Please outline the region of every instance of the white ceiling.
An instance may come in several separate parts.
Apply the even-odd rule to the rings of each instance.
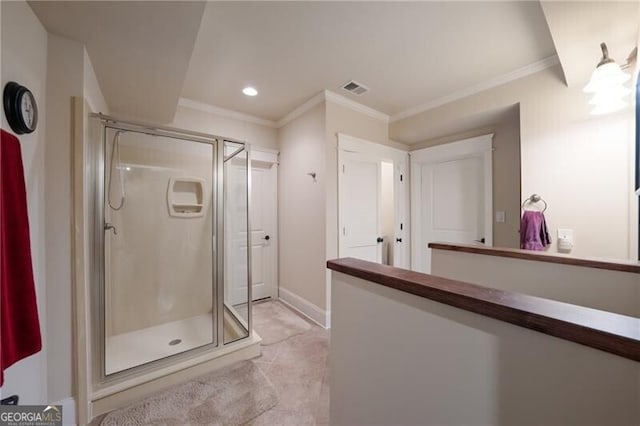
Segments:
[[[336,91],[372,108],[391,115],[521,68],[556,54],[539,2],[510,2],[281,2],[215,2],[207,4],[187,74],[182,95],[187,98],[276,121],[323,89]],[[352,78],[371,88],[370,92],[358,97],[337,89]],[[254,98],[245,97],[240,90],[246,85],[253,85],[261,92]]]
[[[620,63],[637,37],[638,2],[545,2],[516,0],[492,2],[236,2],[150,1],[29,1],[30,5],[49,32],[72,38],[85,44],[101,87],[112,113],[162,123],[172,121],[180,97],[266,119],[276,121],[324,89],[331,90],[391,116],[410,112],[422,105],[436,104],[456,94],[462,95],[475,88],[483,88],[507,75],[514,75],[531,64],[549,64],[557,49],[568,84],[579,84],[587,78],[598,59],[598,43],[606,40],[614,57]],[[371,88],[364,96],[355,96],[339,90],[340,85],[353,78]],[[254,85],[261,93],[252,99],[243,95],[240,90],[246,85]]]
[[[201,2],[127,1],[29,1],[31,7],[49,32],[79,41],[85,44],[106,101],[112,111],[123,116],[160,122],[169,122],[173,119],[205,5]]]

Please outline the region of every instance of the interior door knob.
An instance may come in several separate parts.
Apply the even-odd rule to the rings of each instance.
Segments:
[[[269,235],[265,235],[264,240],[269,241],[270,240],[270,236]]]
[[[378,237],[376,241],[378,242],[376,243],[381,243],[385,240],[381,237]]]
[[[402,238],[396,238],[396,242],[401,243],[402,242]]]

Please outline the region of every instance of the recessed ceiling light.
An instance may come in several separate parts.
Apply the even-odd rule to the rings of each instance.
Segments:
[[[258,92],[255,88],[251,87],[245,87],[242,91],[245,95],[250,96],[255,96],[259,93]]]

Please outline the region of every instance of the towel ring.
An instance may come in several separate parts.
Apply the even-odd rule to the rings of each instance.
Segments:
[[[531,204],[541,202],[545,205],[542,211],[543,213],[545,212],[547,208],[547,204],[545,200],[540,196],[537,194],[532,194],[532,195],[523,201],[521,208],[524,210],[526,204]]]

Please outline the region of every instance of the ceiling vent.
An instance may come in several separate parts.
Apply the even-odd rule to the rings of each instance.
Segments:
[[[367,87],[355,81],[351,80],[342,86],[342,90],[343,89],[353,94],[357,95],[361,95],[371,90]]]

